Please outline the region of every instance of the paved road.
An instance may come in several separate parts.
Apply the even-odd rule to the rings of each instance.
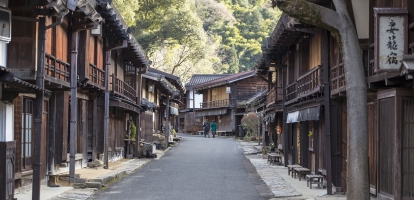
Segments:
[[[91,199],[108,200],[116,199],[175,200],[207,200],[211,199],[217,200],[221,199],[230,200],[257,200],[270,198],[272,194],[270,190],[260,178],[257,173],[253,165],[245,157],[233,138],[205,138],[201,136],[182,135],[184,139],[176,146],[171,149],[160,159],[154,160],[146,165],[141,169],[118,182],[113,184],[106,189],[96,193]]]

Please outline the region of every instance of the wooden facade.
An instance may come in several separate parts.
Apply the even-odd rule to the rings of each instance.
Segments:
[[[203,102],[200,103],[199,109],[195,109],[195,117],[203,117],[203,123],[206,119],[210,122],[214,120],[217,124],[217,131],[221,131],[230,132],[234,134],[239,132],[239,126],[241,123],[241,118],[243,114],[239,115],[236,114],[237,110],[237,105],[249,99],[258,93],[263,92],[266,88],[267,84],[264,80],[264,78],[255,76],[253,70],[227,76],[197,85],[194,88],[197,92],[203,95]],[[202,131],[202,126],[200,126],[198,130]]]
[[[0,68],[0,99],[12,108],[12,115],[6,119],[12,119],[12,140],[16,140],[14,174],[16,187],[33,186],[34,192],[40,185],[40,180],[57,175],[73,170],[72,163],[77,168],[95,160],[104,160],[107,156],[110,161],[125,157],[126,153],[138,156],[139,144],[134,142],[130,152],[126,152],[125,136],[131,123],[135,123],[139,131],[141,114],[141,76],[148,70],[149,62],[142,49],[133,36],[128,33],[128,28],[119,13],[110,2],[102,1],[93,2],[85,1],[81,4],[89,9],[77,8],[75,12],[67,9],[65,3],[60,7],[46,7],[46,1],[14,1],[6,2],[0,1],[0,5],[12,11],[12,39],[6,46],[7,52],[0,52],[4,56],[8,55],[6,64]],[[68,11],[64,16],[56,17],[61,10]],[[38,167],[39,174],[35,173],[34,167]],[[4,137],[0,130],[0,138]],[[0,40],[2,50],[4,45]],[[105,91],[108,95],[105,99]],[[0,115],[4,111],[0,109]],[[107,119],[109,123],[103,123]],[[35,148],[35,144],[41,148]],[[105,113],[106,108],[110,111]],[[108,142],[104,142],[106,137]]]
[[[332,191],[346,191],[347,129],[347,116],[345,70],[338,42],[325,30],[298,22],[291,25],[296,29],[284,27],[291,19],[283,14],[276,27],[261,58],[255,66],[258,74],[266,75],[269,81],[265,120],[268,128],[267,143],[272,142],[278,143],[285,155],[285,165],[298,163],[311,169],[312,173],[319,173],[327,177],[327,183],[332,182]],[[414,40],[413,19],[414,6],[405,0],[394,0],[390,1],[374,0],[364,3],[347,0],[348,10],[357,30],[367,79],[368,136],[369,158],[369,167],[370,193],[374,199],[413,199],[413,161],[411,129],[412,97],[412,76],[414,69],[412,44]],[[379,23],[383,19],[401,19],[398,31],[406,31],[395,37],[396,41],[401,47],[401,54],[398,61],[391,60],[385,65],[381,63],[380,57],[387,47],[383,45],[381,35],[389,27]],[[304,115],[300,112],[306,110],[310,111],[319,106],[319,118],[309,120],[309,115]],[[331,8],[331,4],[320,0],[315,3]],[[280,135],[276,134],[281,126],[281,121],[283,129]],[[364,13],[370,20],[361,20]],[[282,92],[281,98],[276,97]],[[312,137],[307,136],[312,131]]]

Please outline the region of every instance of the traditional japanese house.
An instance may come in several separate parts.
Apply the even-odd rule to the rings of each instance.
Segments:
[[[126,151],[124,138],[129,134],[130,125],[135,124],[137,128],[140,127],[139,115],[141,110],[140,103],[139,92],[141,85],[141,80],[140,76],[145,73],[149,65],[149,61],[139,44],[129,32],[128,27],[121,16],[112,3],[104,1],[99,3],[100,13],[106,22],[102,25],[102,35],[105,39],[106,43],[104,48],[105,52],[105,68],[106,82],[105,95],[109,92],[109,96],[101,96],[97,101],[98,106],[103,104],[105,108],[109,106],[108,112],[104,113],[104,117],[109,117],[109,121],[103,121],[104,135],[107,128],[107,135],[103,137],[96,136],[98,141],[96,145],[97,153],[103,153],[105,156],[105,151],[108,150],[108,160],[116,160],[125,156],[124,153]],[[92,82],[90,78],[100,77],[102,73],[99,66],[97,70],[95,66],[91,66],[90,63],[85,64],[85,70],[85,74],[89,74],[89,80],[92,86],[98,83]],[[127,154],[131,154],[138,155],[138,143],[133,143],[136,145],[129,148]],[[95,42],[95,48],[99,46],[100,40],[97,36],[88,43]],[[102,140],[107,137],[107,144]],[[99,50],[96,56],[103,51]],[[89,57],[91,62],[94,58]],[[139,133],[137,138],[134,139],[139,139]]]
[[[13,15],[8,0],[0,0],[0,13],[2,17],[2,30],[0,34],[0,164],[0,172],[2,178],[0,181],[0,198],[3,199],[13,200],[14,188],[20,186],[22,182],[27,184],[32,182],[26,179],[22,181],[22,168],[21,164],[25,154],[30,158],[32,157],[32,140],[27,139],[28,143],[22,143],[26,137],[31,137],[33,123],[30,123],[35,116],[33,114],[34,110],[32,108],[26,118],[21,112],[23,105],[15,103],[15,99],[24,95],[33,97],[33,100],[39,101],[50,96],[51,91],[43,89],[45,87],[38,86],[32,82],[25,81],[15,74],[11,72],[16,65],[11,57],[22,57],[26,55],[22,52],[14,52],[9,43],[14,40],[14,36],[19,36],[12,25],[16,21],[12,20]],[[29,134],[21,134],[25,118],[30,129]],[[28,163],[32,164],[32,159],[28,159]],[[35,114],[42,114],[42,111]],[[33,103],[30,108],[34,107]],[[40,134],[41,132],[35,132]],[[45,134],[44,130],[42,133]]]
[[[200,109],[196,109],[195,117],[203,117],[205,122],[206,118],[210,122],[215,120],[217,124],[217,129],[218,133],[222,132],[227,133],[234,134],[239,132],[240,121],[244,114],[236,115],[236,108],[237,104],[250,98],[256,94],[265,90],[266,90],[267,84],[263,77],[255,76],[255,71],[245,71],[247,72],[242,72],[197,85],[194,88],[197,93],[203,94],[203,101],[200,105]],[[201,126],[198,130],[202,130]]]
[[[1,51],[6,50],[10,53],[1,56],[7,56],[6,70],[9,84],[3,86],[2,92],[11,93],[7,96],[14,105],[14,138],[16,142],[16,182],[18,186],[28,185],[33,181],[33,186],[39,187],[40,180],[48,175],[50,180],[53,175],[69,170],[72,178],[75,167],[85,166],[86,162],[102,158],[103,152],[110,159],[123,158],[124,146],[124,137],[128,127],[128,123],[139,122],[140,101],[138,89],[141,74],[146,72],[149,62],[138,43],[128,32],[128,28],[112,4],[106,1],[80,1],[73,5],[65,2],[33,1],[11,1],[9,7],[13,14],[12,38],[8,46],[2,46]],[[27,85],[27,89],[15,89],[23,85]],[[40,149],[34,149],[34,142]],[[18,84],[11,84],[17,80]]]
[[[340,191],[346,182],[341,176],[345,160],[341,160],[341,133],[341,107],[342,103],[341,99],[331,99],[329,88],[328,74],[323,72],[328,72],[332,63],[339,61],[328,58],[339,51],[335,39],[325,30],[301,23],[283,13],[276,27],[268,40],[268,45],[264,49],[263,58],[256,65],[257,74],[267,74],[269,80],[265,121],[270,141],[278,144],[278,148],[285,154],[285,165],[292,164],[297,164],[310,169],[312,173],[327,175],[328,185],[333,185],[336,191]],[[328,187],[329,192],[333,187]],[[324,5],[330,7],[330,3]]]
[[[359,13],[369,13],[369,20],[366,24],[369,29],[369,36],[363,48],[368,87],[369,158],[370,192],[379,199],[414,199],[414,150],[413,117],[414,109],[413,104],[414,100],[413,83],[414,56],[414,6],[411,1],[403,0],[393,0],[387,1],[373,0],[362,9],[358,10]]]
[[[172,75],[155,69],[150,68],[147,73],[143,74],[142,89],[142,96],[144,111],[141,119],[142,127],[141,138],[146,142],[153,142],[153,133],[164,133],[167,125],[167,115],[168,117],[168,126],[177,130],[178,124],[178,120],[179,96],[184,93],[185,90],[178,77]],[[169,108],[167,113],[167,107]]]
[[[200,108],[200,105],[203,101],[203,94],[198,94],[194,91],[194,87],[200,84],[207,82],[224,77],[229,76],[229,74],[194,74],[191,78],[189,82],[185,84],[186,93],[182,95],[181,101],[182,103],[179,110],[180,111],[179,118],[179,132],[192,133],[194,134],[198,132],[202,126],[202,117],[195,117],[194,109]]]
[[[65,164],[69,160],[68,151],[68,145],[70,138],[75,138],[74,134],[70,137],[68,124],[69,120],[69,107],[70,97],[68,92],[73,84],[72,99],[77,99],[76,93],[77,47],[77,31],[95,27],[102,19],[95,9],[96,4],[88,1],[80,1],[75,5],[68,5],[64,3],[49,3],[49,1],[9,1],[9,7],[13,14],[13,25],[11,31],[14,36],[8,46],[7,62],[11,72],[21,79],[34,84],[38,87],[50,90],[53,95],[44,97],[44,92],[37,92],[36,95],[22,92],[13,100],[15,121],[14,126],[14,137],[16,141],[16,185],[23,186],[33,182],[33,186],[39,187],[40,180],[45,178],[46,174],[54,171],[55,164]],[[76,129],[76,118],[73,125],[72,130]],[[83,8],[78,12],[71,12],[79,8]],[[79,159],[82,163],[82,154]],[[77,107],[73,103],[71,107]],[[71,50],[76,53],[71,54]]]

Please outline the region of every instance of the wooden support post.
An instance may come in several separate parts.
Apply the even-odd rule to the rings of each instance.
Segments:
[[[48,174],[50,175],[54,175],[55,145],[56,123],[56,93],[52,93],[49,102],[50,107],[49,112],[49,121],[50,127],[49,125],[48,142]],[[48,182],[48,186],[54,186],[54,183]]]
[[[289,142],[288,131],[288,124],[286,123],[287,117],[287,109],[285,104],[286,100],[286,80],[287,76],[286,69],[288,67],[284,66],[286,67],[282,67],[282,71],[283,81],[282,85],[283,89],[283,99],[282,103],[283,107],[283,131],[282,129],[284,141],[283,145],[284,153],[284,166],[287,167],[288,163]]]
[[[166,123],[165,127],[166,125],[165,132],[166,132],[165,135],[165,143],[166,141],[165,146],[166,144],[165,149],[167,149],[169,144],[168,138],[169,140],[169,129],[170,131],[169,123],[169,119],[170,99],[169,95],[167,95],[166,106]]]
[[[110,73],[110,66],[111,50],[107,50],[106,52],[106,56],[105,61],[106,61],[105,70],[105,88],[104,107],[104,168],[108,170],[108,144],[109,124],[109,95],[110,95],[109,91]]]
[[[141,112],[137,114],[136,119],[136,137],[135,150],[137,150],[133,152],[135,152],[135,157],[139,157],[140,147],[141,132]],[[142,73],[138,73],[137,76],[137,104],[140,105],[141,105],[142,95]]]
[[[327,187],[327,191],[328,195],[332,195],[332,179],[331,156],[331,139],[330,116],[330,92],[329,69],[329,50],[328,52],[329,44],[329,33],[325,30],[322,35],[322,60],[324,71],[323,77],[324,89],[324,103],[325,107],[324,111],[324,121],[325,125],[324,129],[325,135],[325,147],[326,167]]]
[[[35,117],[34,122],[34,153],[33,167],[32,200],[40,200],[40,184],[41,178],[40,176],[42,163],[41,162],[42,137],[43,129],[43,123],[42,118],[43,112],[44,90],[44,61],[46,29],[46,23],[44,17],[40,17],[38,24],[38,43],[37,56],[38,54],[37,63],[37,68],[36,85],[42,89],[36,91],[35,108],[34,113]]]
[[[69,176],[72,182],[75,178],[75,163],[76,143],[77,119],[77,66],[78,60],[77,62],[78,54],[79,33],[78,31],[74,31],[73,33],[72,31],[71,54],[71,72],[70,81],[71,95],[70,100],[71,98],[70,105],[70,159]]]
[[[98,153],[97,149],[98,141],[98,125],[100,120],[98,118],[98,99],[96,95],[94,95],[93,98],[93,137],[92,135],[93,141],[92,159],[93,162],[94,160],[98,158],[99,160],[99,155],[97,155]]]

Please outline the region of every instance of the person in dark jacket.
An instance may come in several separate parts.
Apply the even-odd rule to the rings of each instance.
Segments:
[[[213,119],[211,126],[211,129],[213,137],[214,139],[215,137],[217,127],[217,125]]]
[[[208,120],[206,120],[203,126],[204,128],[204,135],[206,138],[207,134],[210,139],[209,131],[210,129],[210,125],[208,121]]]

